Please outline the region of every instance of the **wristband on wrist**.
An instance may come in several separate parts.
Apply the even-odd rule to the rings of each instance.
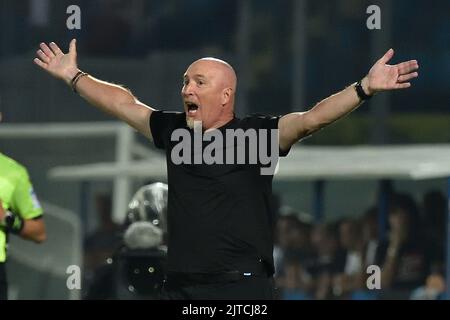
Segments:
[[[78,93],[76,89],[76,85],[77,83],[80,79],[81,78],[88,75],[89,74],[82,71],[78,71],[74,77],[72,79],[70,83],[72,90],[76,93]]]
[[[355,89],[358,96],[362,101],[369,100],[374,95],[369,95],[365,93],[364,89],[362,87],[362,80],[360,80],[354,85]]]
[[[5,215],[4,221],[7,231],[11,232],[15,234],[20,234],[24,226],[24,220],[19,216],[9,211],[7,211]]]

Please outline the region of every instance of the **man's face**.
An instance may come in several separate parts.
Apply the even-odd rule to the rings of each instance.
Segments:
[[[186,113],[186,119],[188,127],[193,128],[194,121],[202,121],[203,128],[208,129],[214,126],[220,119],[222,111],[222,107],[224,87],[224,75],[221,69],[216,62],[200,60],[193,63],[187,70],[183,78],[183,86],[181,92],[184,104],[184,109]]]

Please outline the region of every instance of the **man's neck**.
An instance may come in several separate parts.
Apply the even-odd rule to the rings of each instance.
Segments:
[[[232,114],[218,121],[210,127],[205,129],[204,131],[207,132],[211,130],[220,128],[227,124],[234,119],[234,114]]]

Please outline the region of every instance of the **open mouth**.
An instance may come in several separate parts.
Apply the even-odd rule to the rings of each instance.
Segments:
[[[190,102],[186,102],[187,112],[188,116],[192,116],[193,117],[195,116],[197,112],[199,107],[194,103]]]

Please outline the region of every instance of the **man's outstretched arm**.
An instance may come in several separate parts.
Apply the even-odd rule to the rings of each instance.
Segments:
[[[279,122],[279,140],[281,150],[288,150],[294,143],[346,115],[358,107],[362,101],[358,96],[355,89],[355,83],[342,91],[331,96],[321,101],[310,110],[305,112],[290,113],[282,117]],[[367,95],[372,95],[378,92],[390,90],[409,88],[411,85],[410,80],[418,76],[417,70],[419,66],[417,60],[412,60],[394,65],[387,65],[387,62],[394,56],[394,50],[390,48],[381,59],[376,62],[370,70],[367,76],[362,79],[362,88]]]
[[[119,119],[124,121],[147,137],[151,139],[151,133],[149,125],[149,119],[153,109],[142,103],[128,90],[120,86],[109,83],[96,79],[89,75],[80,78],[76,85],[77,92],[90,104],[95,106],[103,111],[112,115]],[[64,81],[70,86],[72,80],[80,70],[78,68],[77,63],[76,40],[74,38],[70,43],[69,52],[64,54],[58,46],[53,42],[48,45],[44,43],[40,43],[40,48],[37,52],[38,57],[34,59],[35,63],[53,76]]]

